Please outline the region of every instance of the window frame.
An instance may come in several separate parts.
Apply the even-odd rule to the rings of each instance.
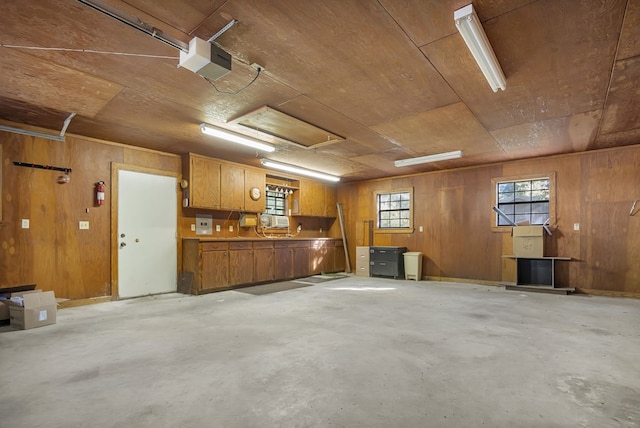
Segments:
[[[376,233],[403,233],[405,234],[414,232],[414,187],[408,187],[404,188],[401,188],[378,190],[373,191],[373,203],[375,216],[374,231]],[[394,193],[409,193],[409,227],[405,228],[380,228],[379,225],[378,199],[380,195],[396,194]]]
[[[266,189],[265,192],[265,212],[269,214],[276,215],[286,215],[287,211],[287,195],[279,193],[274,190],[270,190]],[[269,203],[269,199],[273,199],[274,203],[277,206],[277,201],[282,200],[282,212],[274,212],[279,210],[275,205],[272,210],[270,211]]]
[[[501,177],[495,177],[491,179],[491,193],[492,195],[491,208],[498,206],[497,196],[498,192],[498,184],[508,182],[527,181],[539,179],[549,179],[549,225],[556,225],[556,171],[551,172],[543,173]],[[497,223],[498,214],[492,211],[490,227],[493,232],[511,232],[513,226],[508,225],[498,226]]]

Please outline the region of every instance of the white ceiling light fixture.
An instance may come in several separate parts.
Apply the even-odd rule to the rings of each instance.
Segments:
[[[454,12],[454,20],[457,28],[494,92],[497,92],[498,89],[505,90],[506,86],[506,79],[500,65],[490,44],[480,21],[473,8],[472,3]]]
[[[400,160],[395,161],[394,164],[397,167],[402,167],[415,165],[420,164],[454,159],[462,157],[462,153],[461,149],[456,151],[446,152],[437,154],[418,157]]]
[[[275,169],[292,173],[320,179],[333,182],[337,182],[340,181],[340,177],[316,171],[311,170],[304,168],[291,165],[285,164],[267,159],[262,158],[260,161],[264,166]]]
[[[233,132],[202,123],[200,126],[202,133],[229,141],[259,150],[269,152],[275,152],[275,147],[265,143],[240,134],[233,133]]]

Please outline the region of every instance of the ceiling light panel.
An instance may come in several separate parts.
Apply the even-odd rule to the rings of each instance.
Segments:
[[[242,145],[266,152],[275,152],[275,147],[265,143],[249,137],[231,132],[230,131],[202,123],[200,126],[202,133],[229,141],[238,144]]]

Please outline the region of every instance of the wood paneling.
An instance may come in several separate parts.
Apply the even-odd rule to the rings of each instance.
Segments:
[[[252,266],[253,262],[252,242],[229,242],[229,285],[232,286],[253,283],[253,270]]]
[[[111,295],[114,287],[111,275],[111,215],[110,210],[112,189],[111,162],[137,164],[174,173],[180,173],[180,160],[177,156],[69,136],[62,142],[5,133],[0,133],[3,150],[2,186],[3,216],[0,232],[0,286],[33,283],[43,290],[52,290],[60,297],[78,300]],[[55,182],[59,172],[13,166],[13,160],[72,168],[70,184],[60,185]],[[98,207],[94,204],[96,181],[106,181],[106,196],[105,205]],[[77,230],[80,220],[90,222],[90,230]],[[30,219],[30,229],[21,229],[21,219]]]
[[[253,266],[254,276],[254,281],[258,283],[263,282],[272,281],[275,277],[274,254],[273,242],[267,241],[269,242],[254,242],[254,262]]]
[[[374,245],[408,246],[409,250],[423,252],[426,262],[423,266],[424,275],[433,278],[450,278],[494,284],[515,281],[514,261],[501,257],[512,253],[512,238],[508,233],[492,232],[490,226],[492,191],[491,178],[537,174],[554,171],[556,175],[556,228],[546,242],[550,255],[573,258],[557,270],[556,283],[562,286],[572,286],[589,293],[640,296],[640,268],[637,261],[640,256],[640,242],[636,239],[640,231],[640,215],[629,216],[629,211],[634,200],[640,199],[640,175],[637,167],[640,163],[640,146],[509,162],[488,166],[412,175],[402,178],[373,180],[339,186],[338,197],[344,202],[347,235],[352,261],[361,228],[357,224],[376,217],[371,196],[374,190],[410,185],[414,186],[414,234],[375,234]],[[425,232],[418,232],[421,224]],[[578,224],[579,230],[574,230],[574,224]]]

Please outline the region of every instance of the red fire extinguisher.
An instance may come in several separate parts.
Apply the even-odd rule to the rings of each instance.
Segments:
[[[98,206],[100,206],[104,204],[105,196],[105,183],[104,181],[100,181],[96,183],[96,201]]]

